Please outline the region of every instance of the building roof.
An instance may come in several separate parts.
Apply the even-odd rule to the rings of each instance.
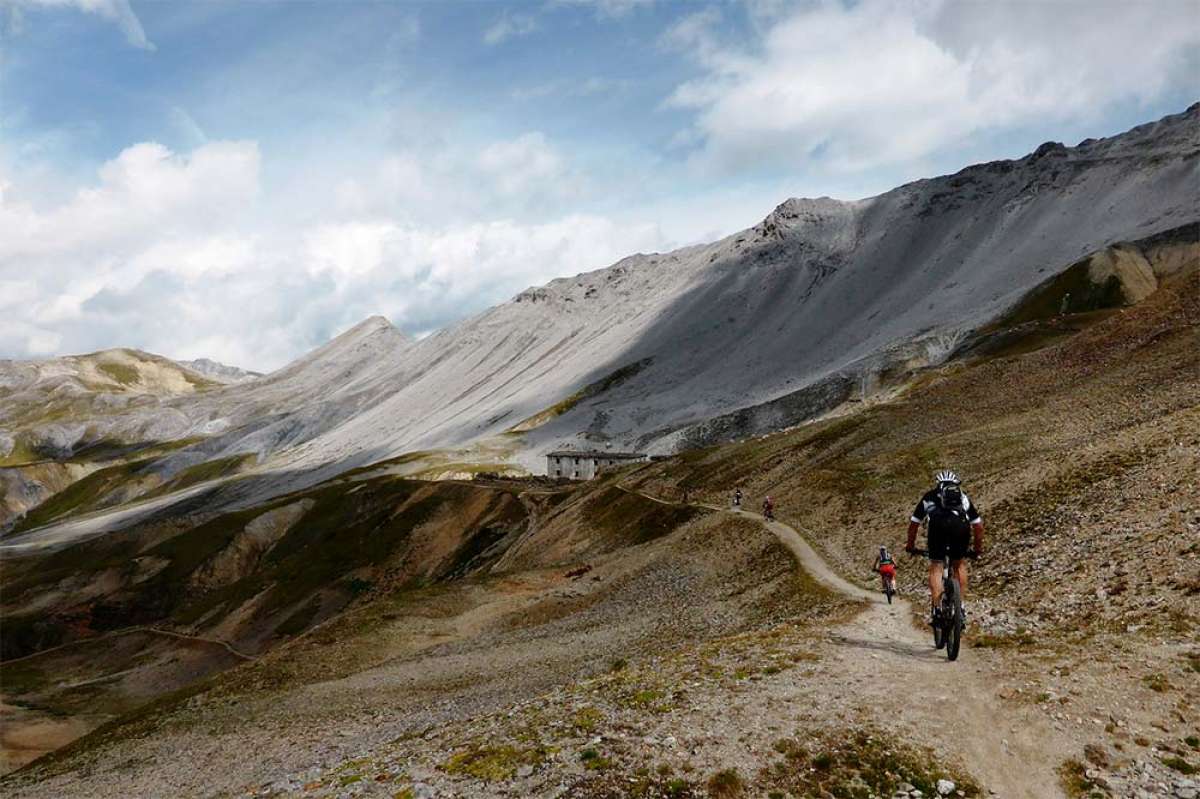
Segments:
[[[558,450],[547,453],[545,457],[566,457],[589,458],[602,458],[618,460],[627,459],[638,459],[648,457],[643,453],[637,453],[613,451],[585,450]]]

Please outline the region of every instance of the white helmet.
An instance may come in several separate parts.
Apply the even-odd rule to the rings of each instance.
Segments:
[[[954,471],[950,470],[939,470],[935,476],[935,482],[939,484],[947,484],[960,485],[962,481]]]

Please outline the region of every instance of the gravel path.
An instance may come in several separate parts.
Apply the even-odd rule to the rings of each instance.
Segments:
[[[880,593],[866,590],[841,578],[796,529],[780,521],[767,521],[759,514],[702,504],[711,510],[759,519],[795,557],[802,568],[823,585],[856,600],[867,600],[870,604],[863,613],[832,631],[836,672],[845,675],[841,685],[852,685],[851,696],[882,707],[899,703],[908,724],[936,738],[948,750],[960,754],[967,769],[997,796],[1014,799],[1044,799],[1063,796],[1058,781],[1058,768],[1078,747],[1037,713],[1008,706],[994,695],[1003,666],[975,649],[953,664],[932,646],[930,632],[912,626],[913,611],[906,600],[898,598],[889,606]]]

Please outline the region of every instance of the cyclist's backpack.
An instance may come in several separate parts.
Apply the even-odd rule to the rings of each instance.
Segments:
[[[933,509],[929,513],[929,526],[931,530],[935,530],[940,534],[960,535],[969,532],[970,525],[961,490],[958,486],[946,485],[938,489],[937,496]]]

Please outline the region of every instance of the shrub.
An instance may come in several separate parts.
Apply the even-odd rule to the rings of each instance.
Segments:
[[[735,769],[725,769],[714,774],[708,781],[707,785],[710,795],[716,799],[734,799],[743,795],[744,787],[741,777]]]

